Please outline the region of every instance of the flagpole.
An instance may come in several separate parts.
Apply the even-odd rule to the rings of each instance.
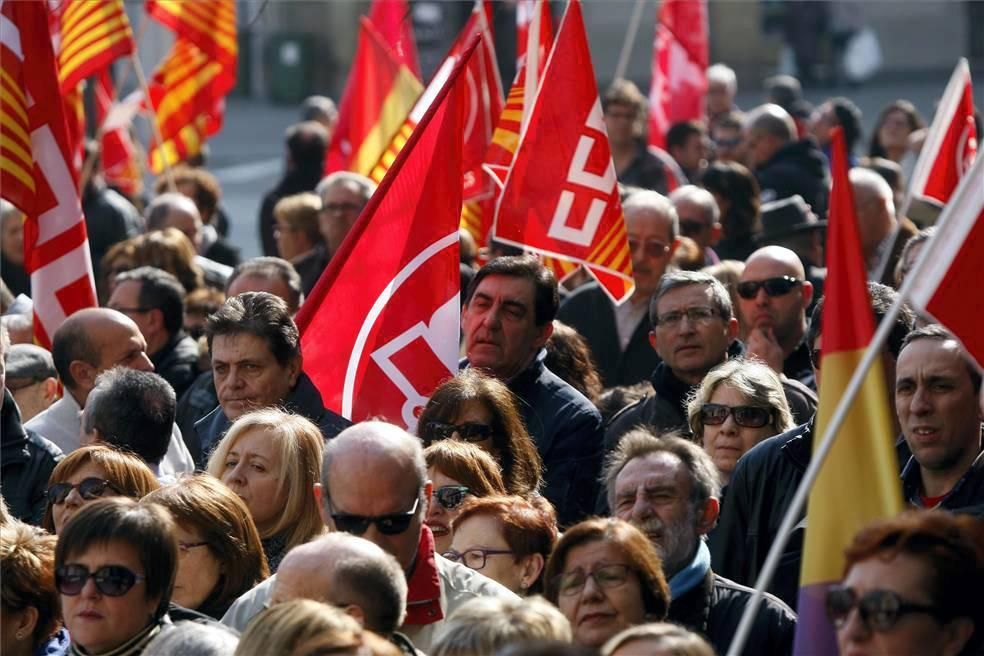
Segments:
[[[626,35],[615,71],[614,80],[623,79],[628,65],[628,61],[632,51],[637,34],[646,0],[636,0],[636,4],[627,29]]]
[[[177,188],[175,183],[172,169],[164,151],[164,141],[158,120],[158,116],[152,100],[148,83],[142,65],[135,53],[130,56],[133,63],[135,72],[142,88],[149,108],[149,113],[151,118],[150,122],[157,144],[156,148],[161,159],[169,192],[177,192]]]

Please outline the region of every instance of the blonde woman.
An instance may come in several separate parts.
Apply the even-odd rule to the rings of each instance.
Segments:
[[[219,479],[244,501],[259,532],[271,573],[275,572],[286,552],[295,546],[310,541],[325,531],[312,490],[315,483],[319,481],[323,448],[323,438],[318,428],[306,418],[271,407],[240,415],[219,443],[209,460],[207,468],[208,473]]]

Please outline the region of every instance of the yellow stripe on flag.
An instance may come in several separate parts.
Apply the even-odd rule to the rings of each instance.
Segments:
[[[387,95],[376,123],[366,136],[353,160],[355,172],[367,175],[373,170],[397,133],[401,129],[415,102],[423,91],[421,83],[406,66],[401,66],[392,89]]]

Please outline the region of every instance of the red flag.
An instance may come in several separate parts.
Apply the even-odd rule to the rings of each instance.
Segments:
[[[457,231],[462,199],[462,142],[467,92],[465,71],[480,39],[475,36],[390,169],[298,315],[306,371],[320,391],[327,407],[356,422],[374,416],[414,429],[416,414],[435,387],[457,371],[459,324],[459,252]]]
[[[984,366],[984,334],[980,329],[980,317],[984,315],[984,287],[979,286],[980,272],[980,255],[984,246],[984,157],[977,157],[942,211],[935,236],[922,250],[918,261],[903,287],[904,294],[912,280],[911,293],[905,294],[913,306],[934,317],[956,335],[980,366]]]
[[[63,102],[51,102],[60,97],[58,72],[49,31],[47,2],[7,2],[0,3],[0,69],[4,99],[0,107],[0,193],[25,213],[25,269],[31,275],[35,338],[43,347],[50,348],[50,337],[66,317],[80,309],[97,305],[86,232],[72,159]]]
[[[680,121],[700,119],[704,113],[704,96],[707,88],[706,73],[709,59],[706,0],[663,0],[658,14],[652,65],[652,82],[649,97],[649,144],[665,148],[665,134],[671,125]]]
[[[615,174],[579,2],[575,0],[570,3],[563,19],[523,136],[497,205],[494,232],[496,239],[546,255],[583,263],[616,302],[629,298],[634,288],[630,256]]]
[[[412,20],[407,0],[373,0],[368,16],[369,20],[379,33],[382,38],[392,49],[397,61],[405,66],[419,80],[421,76],[416,45],[414,37]]]
[[[909,193],[912,199],[927,201],[940,208],[949,200],[961,177],[971,166],[977,150],[977,137],[974,119],[974,108],[972,84],[967,60],[961,58],[949,81],[928,133],[912,176]]]
[[[119,189],[131,196],[139,194],[143,187],[142,179],[143,173],[138,162],[137,151],[130,131],[133,117],[140,109],[140,94],[133,94],[122,102],[114,102],[112,81],[109,76],[109,68],[105,68],[97,75],[95,88],[96,120],[101,129],[100,144],[100,161],[106,182],[111,186]]]

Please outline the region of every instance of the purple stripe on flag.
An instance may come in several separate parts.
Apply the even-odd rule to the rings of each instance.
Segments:
[[[835,629],[827,617],[825,607],[825,597],[827,589],[833,582],[825,582],[801,586],[798,597],[798,616],[793,655],[798,656],[837,656],[838,652]]]

